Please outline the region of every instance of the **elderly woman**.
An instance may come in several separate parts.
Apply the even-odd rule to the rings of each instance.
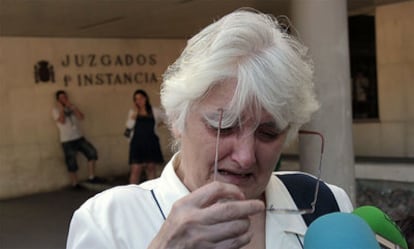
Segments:
[[[284,145],[298,134],[299,127],[310,120],[311,114],[319,108],[313,91],[312,74],[312,64],[306,58],[306,49],[282,30],[275,19],[265,14],[247,10],[238,10],[213,23],[189,40],[186,48],[176,62],[167,70],[162,87],[161,100],[176,142],[177,152],[164,169],[160,178],[136,186],[132,185],[114,188],[92,198],[76,211],[72,220],[68,240],[68,248],[275,248],[302,248],[303,235],[306,231],[305,215],[293,212],[287,214],[273,212],[281,209],[298,210],[302,197],[294,196],[283,180],[272,173]],[[325,194],[319,193],[324,200],[309,212],[352,211],[352,206],[345,192],[337,187],[321,183],[321,188],[328,191],[331,198],[324,198]],[[312,189],[305,199],[312,199],[317,179],[304,174],[296,174],[289,186],[304,186],[302,181],[311,181]]]

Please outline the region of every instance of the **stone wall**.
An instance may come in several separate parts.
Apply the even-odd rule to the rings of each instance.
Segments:
[[[396,157],[407,157],[414,158],[414,99],[412,96],[414,93],[414,30],[412,26],[414,22],[414,1],[408,1],[401,3],[381,6],[376,9],[376,33],[378,88],[379,112],[380,119],[378,123],[355,123],[353,127],[354,129],[354,138],[355,154],[361,156]]]
[[[97,170],[100,175],[106,176],[127,173],[129,169],[128,162],[128,141],[122,135],[128,109],[132,106],[132,95],[135,89],[142,88],[148,92],[153,106],[160,106],[159,94],[162,72],[177,58],[185,43],[183,40],[87,39],[27,38],[0,37],[0,44],[0,199],[56,189],[64,186],[69,183],[57,129],[51,115],[51,109],[54,104],[54,95],[57,89],[66,89],[70,98],[84,113],[86,117],[82,124],[85,135],[97,148],[99,155]],[[166,127],[161,127],[159,132],[163,150],[166,160],[171,156],[169,145],[169,133]],[[79,155],[79,175],[82,180],[87,176],[86,160]]]

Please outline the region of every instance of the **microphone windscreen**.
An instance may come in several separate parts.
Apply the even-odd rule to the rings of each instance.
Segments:
[[[363,219],[356,215],[349,213],[334,212],[322,216],[311,223],[305,235],[304,242],[304,248],[309,249],[380,249],[378,242],[376,240],[375,235],[369,226]]]
[[[408,249],[408,245],[402,233],[396,223],[386,214],[382,211],[376,207],[372,206],[362,206],[356,209],[352,212],[360,217],[372,228],[373,232],[381,236],[391,242],[405,249]]]

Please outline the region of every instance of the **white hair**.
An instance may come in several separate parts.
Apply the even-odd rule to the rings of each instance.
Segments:
[[[214,85],[232,79],[237,81],[235,93],[227,109],[240,116],[244,110],[253,108],[255,112],[260,114],[262,108],[272,115],[280,129],[289,128],[287,142],[295,137],[301,125],[309,121],[313,112],[320,106],[316,100],[313,88],[313,64],[307,55],[307,48],[287,33],[282,28],[274,17],[259,12],[240,9],[229,14],[209,25],[188,41],[187,45],[179,58],[165,72],[161,92],[161,101],[172,129],[181,132],[185,132],[185,121],[192,106],[203,98]]]

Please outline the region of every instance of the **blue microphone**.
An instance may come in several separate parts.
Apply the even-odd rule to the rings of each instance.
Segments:
[[[304,248],[307,249],[380,249],[379,243],[377,241],[375,235],[367,223],[360,217],[354,214],[348,213],[334,212],[320,217],[311,223],[305,235],[304,242]]]

